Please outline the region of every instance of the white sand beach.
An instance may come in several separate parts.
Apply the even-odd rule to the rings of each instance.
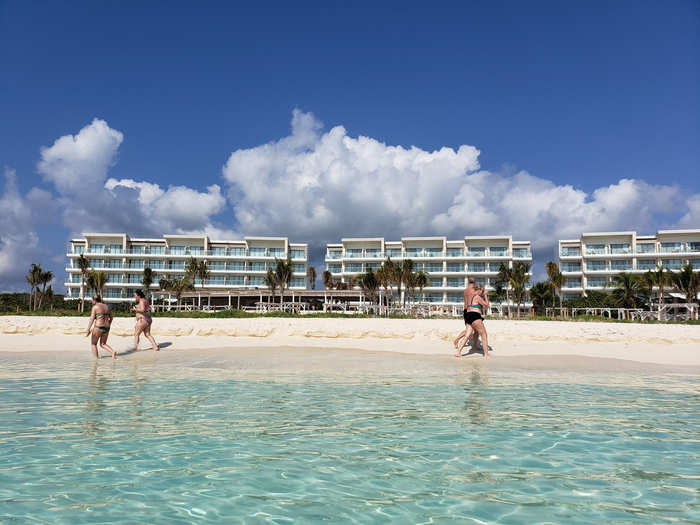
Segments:
[[[452,339],[463,327],[461,320],[409,319],[263,318],[231,319],[204,319],[159,317],[154,319],[153,334],[160,344],[165,344],[167,349],[276,348],[288,347],[330,349],[350,349],[432,355],[453,355]],[[650,324],[544,321],[487,320],[492,360],[528,356],[576,356],[693,367],[700,366],[700,326]],[[87,318],[62,317],[2,316],[0,320],[0,352],[59,351],[84,349],[89,354],[89,343],[84,335]],[[132,347],[133,319],[115,318],[109,342],[120,352]],[[141,348],[148,348],[148,343],[142,337]],[[481,355],[474,354],[466,359],[482,359]]]

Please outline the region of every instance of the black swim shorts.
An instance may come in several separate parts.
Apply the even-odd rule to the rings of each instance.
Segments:
[[[470,325],[474,322],[478,320],[483,320],[483,318],[481,314],[477,312],[470,312],[466,310],[465,309],[463,314],[465,323]]]

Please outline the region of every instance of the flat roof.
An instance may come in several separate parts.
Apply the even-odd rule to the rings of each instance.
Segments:
[[[446,237],[442,236],[425,236],[423,237],[403,237],[402,236],[401,241],[416,241],[435,240],[446,241]]]
[[[671,234],[693,234],[700,233],[700,229],[688,229],[686,230],[660,230],[659,229],[658,234],[664,234],[662,235]]]
[[[341,243],[348,242],[383,242],[385,238],[381,237],[358,237],[356,238],[341,238]]]
[[[253,236],[247,236],[243,238],[246,240],[244,241],[253,240],[274,241],[288,241],[288,237],[275,237]]]
[[[592,236],[615,236],[630,235],[634,235],[637,233],[633,231],[620,231],[618,232],[600,232],[582,233],[581,237]]]
[[[491,236],[465,236],[464,239],[467,240],[478,240],[499,239],[505,239],[509,240],[513,237],[506,235],[495,235]]]

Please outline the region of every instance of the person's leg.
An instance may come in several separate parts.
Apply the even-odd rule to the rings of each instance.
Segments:
[[[454,355],[457,357],[461,357],[463,350],[470,338],[473,331],[473,329],[471,325],[467,325],[465,332],[464,330],[465,335],[460,346],[457,351],[458,352]]]
[[[484,357],[488,357],[488,342],[487,333],[484,325],[482,320],[478,320],[473,323],[473,327],[478,334],[481,338],[484,355]]]
[[[140,320],[138,321],[137,321],[135,325],[134,338],[134,351],[138,350],[139,339],[144,327],[145,323],[144,321]]]
[[[462,331],[453,342],[455,348],[458,348],[459,342],[461,339],[461,338],[465,336],[467,331],[467,329],[465,326],[465,330]]]
[[[152,323],[147,323],[143,330],[144,334],[149,341],[150,341],[152,345],[152,349],[155,351],[159,351],[159,348],[154,338],[153,337],[150,332],[151,324]]]
[[[112,353],[112,357],[113,359],[117,359],[117,353],[112,347],[107,344],[107,340],[109,335],[109,332],[105,332],[107,333],[102,334],[100,340],[100,347],[107,350]]]
[[[97,345],[99,338],[99,331],[97,328],[93,328],[91,336],[91,349],[92,353],[95,358],[99,358],[99,354],[98,352]]]

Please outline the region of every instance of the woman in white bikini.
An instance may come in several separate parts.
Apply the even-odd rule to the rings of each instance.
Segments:
[[[134,350],[138,350],[139,339],[141,332],[151,343],[154,351],[159,351],[158,345],[150,332],[152,321],[150,313],[150,302],[146,299],[142,290],[136,290],[134,293],[134,298],[138,303],[130,308],[130,309],[136,313],[136,320],[134,336],[135,337]]]

